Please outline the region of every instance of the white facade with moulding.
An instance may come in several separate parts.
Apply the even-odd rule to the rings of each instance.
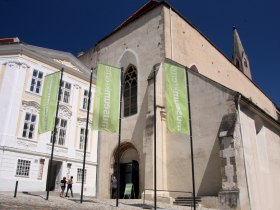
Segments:
[[[73,189],[74,193],[81,193],[81,183],[83,163],[83,143],[85,135],[87,108],[86,102],[89,86],[90,70],[75,58],[72,54],[28,45],[17,42],[0,45],[0,156],[0,191],[14,191],[16,181],[18,181],[18,191],[45,191],[49,160],[51,153],[51,131],[40,135],[38,132],[38,128],[40,105],[44,76],[60,70],[64,67],[63,84],[63,95],[60,103],[58,115],[61,122],[57,132],[60,134],[60,139],[54,147],[53,170],[53,174],[51,177],[51,190],[60,190],[60,185],[59,183],[63,176],[69,177],[73,175],[74,179]],[[98,146],[98,133],[91,130],[91,118],[89,124],[88,147],[86,157],[84,195],[96,196],[97,144]],[[95,88],[93,85],[92,92],[94,94]],[[92,108],[89,116],[92,117]]]

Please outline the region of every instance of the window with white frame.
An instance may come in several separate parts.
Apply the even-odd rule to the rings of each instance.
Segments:
[[[16,175],[18,176],[29,177],[30,169],[31,161],[28,160],[18,159],[17,166]]]
[[[65,102],[63,103],[68,103],[69,105],[70,101],[71,85],[71,84],[65,81],[62,81],[61,84],[61,94],[59,100],[60,101]]]
[[[30,91],[35,93],[40,94],[42,85],[43,77],[43,72],[37,70],[33,70],[31,81],[30,87]]]
[[[83,169],[82,168],[78,168],[77,171],[77,182],[82,182],[82,177]],[[86,183],[86,181],[87,169],[85,169],[84,176],[84,183]]]
[[[22,137],[25,138],[32,139],[34,138],[35,130],[36,120],[37,116],[34,114],[28,113],[28,111],[25,115],[23,128]]]
[[[88,103],[89,91],[88,90],[84,90],[83,99],[83,103],[82,108],[85,110],[89,109],[88,108]]]
[[[81,128],[80,131],[80,138],[79,149],[84,150],[85,141],[86,129],[85,128]],[[87,151],[88,149],[88,140],[87,142]]]
[[[67,120],[58,118],[57,129],[56,135],[55,138],[55,144],[60,145],[64,145],[65,143],[66,134],[67,124]],[[51,142],[52,144],[52,140],[51,138]]]

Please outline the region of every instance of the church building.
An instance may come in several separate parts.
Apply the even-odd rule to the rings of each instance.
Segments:
[[[190,147],[190,135],[176,134],[169,132],[166,127],[166,114],[164,64],[167,61],[186,68],[188,73],[188,81],[194,165],[195,195],[201,198],[201,204],[206,207],[226,209],[252,209],[256,210],[269,209],[277,209],[278,191],[280,187],[280,181],[278,177],[280,172],[280,135],[279,109],[271,100],[253,81],[248,57],[245,52],[236,28],[233,29],[233,41],[234,49],[232,58],[228,58],[205,36],[193,25],[177,11],[164,1],[149,1],[92,48],[77,58],[89,68],[97,69],[97,64],[101,63],[122,68],[124,73],[121,114],[120,176],[120,196],[124,196],[124,188],[127,183],[132,183],[134,187],[135,198],[153,199],[155,182],[154,175],[156,173],[157,198],[169,202],[176,202],[177,197],[191,197],[193,192],[192,173],[192,157]],[[97,190],[97,196],[101,198],[111,198],[111,177],[116,174],[116,169],[118,145],[118,134],[99,131]],[[154,153],[156,149],[156,171],[154,171]],[[151,75],[156,71],[156,84]],[[154,133],[156,133],[156,148],[154,142]]]

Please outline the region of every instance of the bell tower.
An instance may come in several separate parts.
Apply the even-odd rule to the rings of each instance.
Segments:
[[[235,66],[249,78],[252,80],[248,56],[246,54],[242,44],[238,33],[236,27],[233,27],[233,31],[234,47],[232,59],[233,59],[232,61]]]

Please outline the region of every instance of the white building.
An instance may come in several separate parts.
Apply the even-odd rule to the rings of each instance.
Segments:
[[[18,180],[18,191],[42,191],[46,190],[46,184],[49,162],[51,154],[51,132],[49,132],[39,135],[38,128],[40,105],[44,76],[60,70],[64,68],[62,92],[58,115],[59,119],[58,131],[59,139],[56,143],[54,149],[54,156],[52,165],[51,186],[51,190],[58,190],[60,187],[59,183],[63,176],[69,177],[73,175],[74,179],[73,189],[74,193],[80,193],[81,189],[83,160],[83,153],[85,134],[89,86],[90,70],[75,57],[69,53],[37,47],[20,43],[17,39],[6,39],[1,41],[0,48],[0,148],[0,191],[14,191],[16,180]],[[96,196],[96,177],[98,133],[90,129],[91,125],[90,119],[85,171],[85,176],[84,195]],[[95,89],[93,86],[92,90],[93,94]]]

